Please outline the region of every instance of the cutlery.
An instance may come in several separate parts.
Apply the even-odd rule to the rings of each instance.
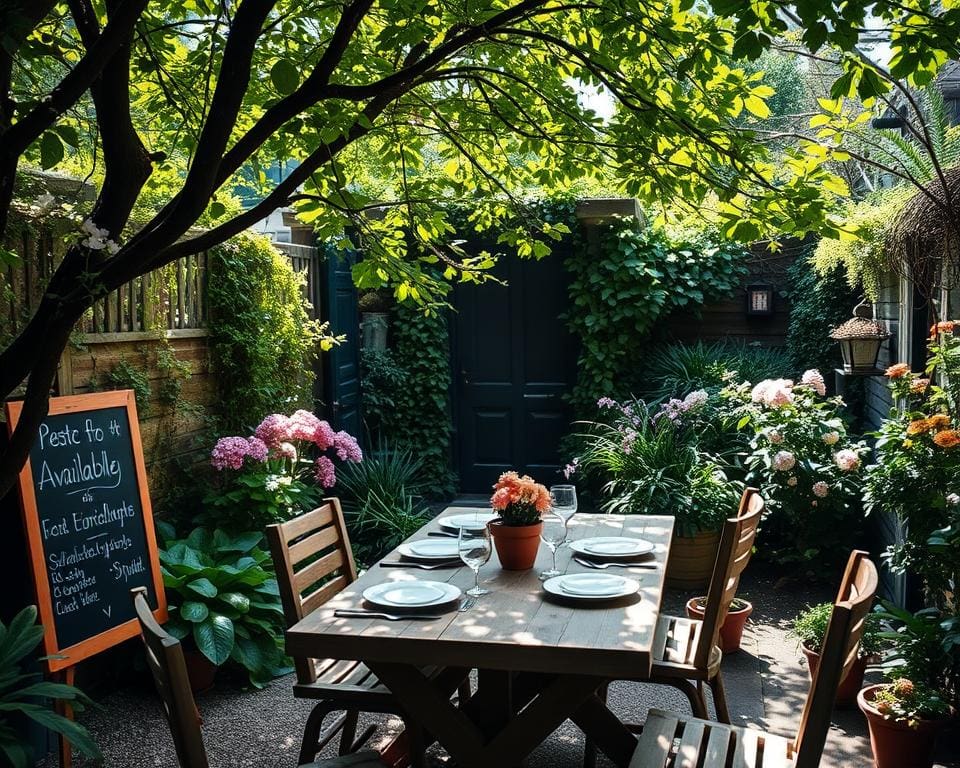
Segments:
[[[462,603],[458,609],[458,612],[464,612],[470,610],[477,603],[477,598],[472,596],[468,596]]]
[[[612,567],[636,568],[649,569],[656,569],[659,567],[658,563],[607,562],[595,562],[578,557],[573,558],[578,563],[586,567],[596,569],[606,569]]]
[[[425,620],[439,620],[445,617],[439,615],[413,614],[406,614],[400,615],[381,612],[362,610],[344,610],[340,609],[334,611],[334,616],[342,618],[377,618],[392,621],[403,621],[412,619]]]
[[[453,532],[443,531],[429,531],[426,536],[433,537],[458,538],[458,534]]]
[[[458,567],[463,564],[458,558],[457,560],[447,560],[437,563],[428,564],[424,563],[401,561],[382,561],[380,564],[381,567],[391,567],[414,568],[425,570],[434,570],[446,568]]]

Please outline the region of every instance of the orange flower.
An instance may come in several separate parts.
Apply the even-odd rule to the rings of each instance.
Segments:
[[[885,372],[885,376],[891,379],[898,379],[910,373],[910,366],[906,363],[897,363],[887,368]]]
[[[914,380],[911,384],[910,390],[912,394],[923,394],[926,390],[930,383],[930,378],[919,378]]]
[[[513,504],[533,505],[540,513],[547,511],[550,506],[550,498],[549,491],[542,485],[537,483],[528,475],[519,476],[514,470],[502,474],[494,486],[494,492],[491,498],[491,504],[494,509],[500,511]]]
[[[940,413],[930,416],[927,420],[931,428],[931,429],[938,430],[944,429],[950,425],[950,417],[945,414]]]
[[[933,439],[934,443],[938,446],[945,449],[950,449],[960,444],[960,432],[952,429],[948,429],[937,433]]]
[[[930,330],[930,334],[931,338],[935,338],[939,333],[946,334],[953,334],[956,325],[956,321],[947,320],[939,322],[933,325]]]
[[[907,429],[907,435],[913,435],[925,433],[932,428],[928,419],[913,420],[908,426]]]

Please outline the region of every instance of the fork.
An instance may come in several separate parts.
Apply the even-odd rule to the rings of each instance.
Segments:
[[[478,598],[473,596],[468,596],[462,603],[458,609],[458,612],[465,612],[469,610],[474,607],[476,603]]]
[[[339,609],[334,611],[334,616],[341,618],[371,618],[382,619],[392,621],[402,621],[414,619],[423,620],[439,620],[445,618],[439,615],[413,614],[406,614],[400,615],[381,612],[362,610],[353,610]]]
[[[414,568],[425,570],[434,570],[446,568],[458,567],[462,564],[460,560],[451,560],[433,564],[429,564],[413,562],[399,561],[382,561],[380,564],[381,567],[391,567]]]
[[[606,569],[612,567],[639,568],[653,570],[660,566],[656,563],[643,563],[621,562],[607,562],[601,563],[588,560],[575,556],[574,560],[578,563],[586,567],[594,569]]]

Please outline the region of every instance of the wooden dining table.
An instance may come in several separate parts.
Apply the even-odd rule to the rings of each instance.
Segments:
[[[449,582],[464,591],[473,584],[473,572],[466,566],[434,570],[374,565],[340,593],[288,630],[285,649],[292,656],[361,660],[380,678],[410,715],[464,768],[508,768],[519,763],[569,718],[616,764],[627,768],[637,739],[596,694],[610,679],[643,679],[651,674],[655,636],[675,518],[664,516],[628,516],[580,513],[570,520],[567,542],[594,536],[632,536],[652,541],[656,549],[644,563],[656,563],[656,568],[617,567],[605,572],[627,575],[641,584],[637,595],[612,601],[590,602],[555,598],[545,593],[538,575],[551,564],[551,552],[542,544],[533,570],[503,571],[495,553],[480,572],[481,585],[491,590],[466,611],[455,606],[436,620],[408,619],[337,618],[337,609],[365,609],[363,590],[382,582],[415,579]],[[452,672],[478,669],[478,689],[461,708],[449,698],[450,680],[424,674],[425,667],[446,667]],[[591,571],[577,562],[569,546],[563,546],[557,554],[558,569],[566,574]],[[407,540],[420,540],[441,529],[434,519]],[[449,507],[440,515],[471,513],[471,508]],[[383,560],[398,561],[396,550]]]

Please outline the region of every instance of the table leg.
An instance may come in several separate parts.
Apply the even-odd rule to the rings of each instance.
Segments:
[[[611,712],[604,701],[594,693],[577,708],[570,718],[584,733],[586,738],[592,741],[595,748],[601,751],[620,768],[627,768],[637,745],[637,739],[618,717]]]
[[[463,712],[454,706],[446,693],[437,689],[416,667],[392,663],[367,662],[369,667],[397,698],[404,710],[417,721],[442,745],[461,768],[485,768],[518,764],[589,698],[603,681],[593,677],[574,675],[565,675],[549,678],[527,706],[500,727],[488,742],[481,729],[468,715],[483,712],[482,704],[494,695],[494,689],[480,690]]]

